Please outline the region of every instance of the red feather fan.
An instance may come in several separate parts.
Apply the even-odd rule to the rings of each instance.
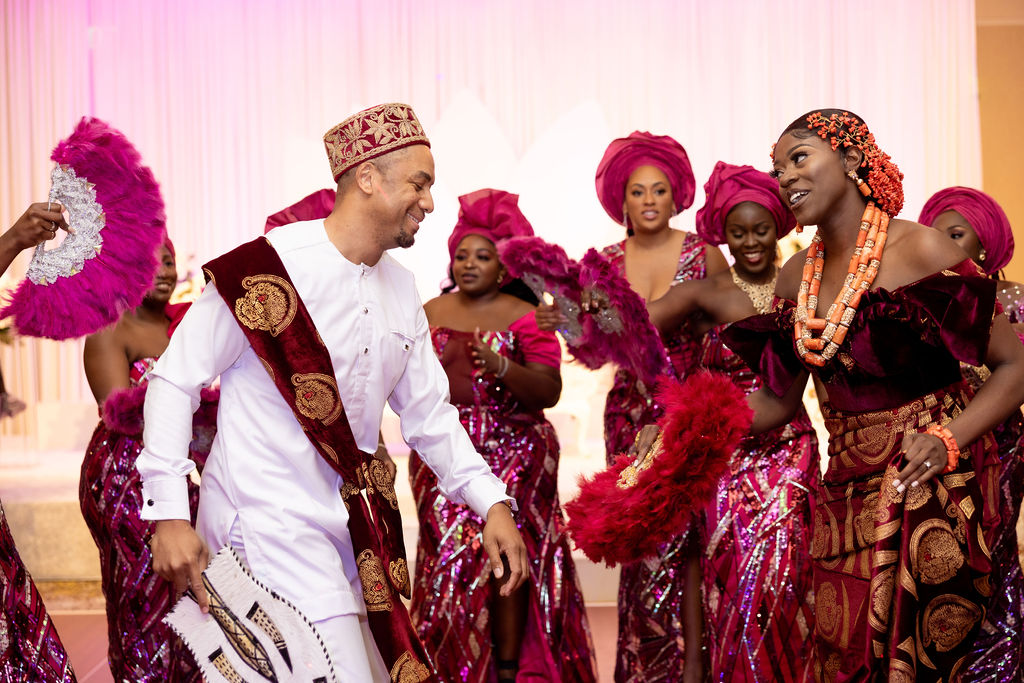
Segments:
[[[683,531],[692,514],[713,500],[719,480],[727,471],[732,455],[750,428],[752,416],[743,392],[724,375],[702,372],[692,375],[683,383],[664,377],[660,380],[657,399],[665,408],[665,415],[657,422],[661,429],[662,446],[652,458],[648,468],[640,470],[633,485],[619,486],[620,474],[635,461],[631,456],[620,454],[612,466],[588,479],[581,477],[579,495],[564,506],[569,518],[568,529],[576,545],[594,562],[602,561],[608,565],[629,563],[656,554],[659,545]]]

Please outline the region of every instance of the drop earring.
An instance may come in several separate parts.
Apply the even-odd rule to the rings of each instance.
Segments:
[[[864,197],[869,197],[871,194],[871,189],[869,185],[860,178],[854,170],[851,170],[847,172],[848,177],[856,184],[858,189]]]

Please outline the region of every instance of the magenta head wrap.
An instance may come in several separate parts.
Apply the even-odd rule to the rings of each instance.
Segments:
[[[308,195],[297,202],[269,216],[266,221],[264,232],[268,232],[275,227],[297,222],[324,219],[333,211],[336,195],[335,191],[331,189],[322,189]]]
[[[176,255],[175,250],[173,243],[167,234],[165,233],[163,241],[162,246],[166,247],[170,253],[172,257],[176,259]],[[160,267],[158,263],[158,268]]]
[[[685,149],[672,137],[655,135],[645,132],[635,131],[627,137],[614,140],[608,147],[597,169],[596,186],[599,201],[609,216],[619,224],[625,224],[623,209],[626,183],[635,169],[641,166],[649,165],[660,169],[668,178],[676,211],[680,212],[693,204],[695,180]]]
[[[704,186],[706,197],[705,205],[696,213],[696,224],[697,234],[708,243],[716,246],[725,243],[725,227],[728,214],[734,207],[743,202],[754,202],[769,211],[775,222],[777,238],[781,238],[790,232],[796,225],[795,217],[783,204],[778,193],[778,182],[765,173],[746,165],[738,166],[719,161],[715,166],[710,177]]]
[[[457,222],[448,241],[449,254],[452,262],[459,243],[469,234],[481,235],[496,245],[501,241],[509,238],[521,236],[530,236],[534,234],[532,227],[518,207],[518,195],[495,189],[482,189],[459,197],[460,209]]]
[[[960,186],[954,186],[935,193],[925,204],[918,219],[921,224],[931,226],[940,214],[951,210],[961,214],[977,235],[987,255],[981,266],[987,274],[994,274],[1008,264],[1013,254],[1014,241],[1010,224],[1005,212],[993,198],[978,190]]]

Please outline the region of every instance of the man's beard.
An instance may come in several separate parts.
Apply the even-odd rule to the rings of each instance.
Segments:
[[[413,246],[415,241],[415,235],[407,231],[404,229],[400,229],[396,237],[396,242],[397,246],[404,249]]]

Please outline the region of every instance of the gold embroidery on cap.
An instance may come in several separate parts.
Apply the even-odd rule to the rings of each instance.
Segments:
[[[324,142],[333,175],[336,179],[358,164],[411,144],[429,144],[422,127],[410,106],[399,103],[386,103],[357,113],[329,130],[324,136]]]

